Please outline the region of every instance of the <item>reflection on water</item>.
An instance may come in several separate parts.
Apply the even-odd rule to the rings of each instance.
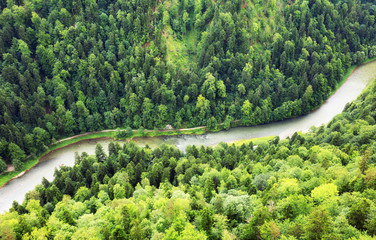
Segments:
[[[317,110],[307,115],[296,118],[274,123],[251,127],[241,127],[215,133],[210,133],[202,135],[185,135],[165,137],[141,138],[137,138],[133,140],[140,146],[148,146],[152,148],[159,146],[163,143],[177,146],[180,150],[184,150],[189,145],[199,145],[210,146],[215,145],[221,142],[232,142],[238,140],[277,135],[283,138],[293,134],[295,131],[306,131],[313,125],[317,126],[327,123],[336,115],[341,112],[347,103],[355,99],[369,82],[376,77],[376,61],[358,67],[356,70],[336,93],[332,96]],[[8,210],[14,200],[22,202],[26,193],[35,188],[36,185],[41,183],[42,176],[52,181],[53,177],[54,169],[62,165],[71,167],[74,163],[74,152],[93,154],[95,153],[95,145],[100,142],[106,151],[111,140],[105,139],[98,140],[87,140],[53,152],[48,155],[39,163],[25,175],[10,182],[0,190],[0,212]]]

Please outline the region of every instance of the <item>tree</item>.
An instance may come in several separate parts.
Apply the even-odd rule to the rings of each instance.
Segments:
[[[213,223],[213,214],[208,208],[204,208],[201,212],[201,216],[200,229],[206,232],[207,235],[210,235]]]
[[[224,129],[228,130],[229,128],[230,130],[231,124],[232,119],[233,120],[231,116],[227,115],[225,120],[224,123]]]
[[[175,117],[175,120],[174,125],[175,129],[180,129],[182,124],[182,118],[180,112],[178,112]]]
[[[253,122],[251,118],[252,118],[252,111],[253,105],[248,101],[250,100],[245,100],[243,104],[241,109],[242,115],[242,124],[246,125],[247,126],[251,125]]]
[[[125,198],[125,191],[124,187],[123,187],[118,184],[117,183],[114,187],[113,192],[114,190],[114,198],[116,199],[120,199]]]
[[[133,131],[132,128],[131,128],[128,126],[125,131],[126,137],[128,138],[132,136],[133,135]]]
[[[67,195],[73,196],[75,191],[75,184],[70,177],[66,177],[68,178],[65,178],[64,184],[64,188],[63,193],[65,194],[69,194]]]
[[[221,80],[219,81],[217,81],[216,84],[217,92],[217,96],[220,98],[225,98],[226,96],[226,87],[223,81]]]
[[[0,225],[0,235],[4,237],[4,239],[16,239],[17,234],[14,228],[10,223],[6,222]]]
[[[158,118],[156,120],[158,126],[160,127],[164,127],[165,123],[166,124],[168,113],[167,107],[164,105],[159,105],[158,108]]]
[[[22,170],[23,166],[24,165],[22,161],[18,159],[13,159],[12,162],[12,164],[16,171],[18,171]]]
[[[146,128],[151,129],[153,126],[154,120],[153,116],[154,110],[154,106],[149,98],[145,98],[142,107],[142,114],[143,126]]]
[[[64,129],[67,134],[70,135],[74,133],[76,129],[76,121],[74,120],[72,112],[68,110],[65,114],[64,125]]]
[[[209,120],[208,118],[207,125],[207,129],[210,130],[216,130],[218,126],[217,125],[217,121],[215,117],[213,115]]]
[[[131,111],[130,117],[131,116],[132,116],[138,112],[139,112],[140,108],[140,105],[138,97],[135,93],[131,93],[129,99],[129,108]]]
[[[111,129],[116,127],[116,123],[113,113],[110,111],[106,111],[104,114],[105,122],[104,120],[105,124],[106,127]]]
[[[265,174],[262,173],[262,174],[257,175],[254,179],[252,183],[252,185],[254,185],[255,186],[257,190],[262,191],[266,189],[267,185],[267,181],[269,178],[269,176]]]
[[[210,73],[207,73],[206,75],[206,79],[201,89],[201,93],[208,99],[211,100],[215,100],[216,96],[216,80],[214,76]]]
[[[96,156],[98,160],[98,162],[105,162],[107,158],[107,157],[103,149],[102,145],[98,143],[96,146],[95,151]]]
[[[360,170],[362,174],[364,174],[368,167],[368,162],[371,156],[371,152],[368,148],[364,153],[361,159],[358,164],[359,166],[359,170]]]
[[[209,202],[213,196],[214,185],[212,180],[213,179],[209,178],[207,180],[206,178],[204,189],[204,196],[206,200],[207,201]]]
[[[4,172],[6,169],[7,171],[7,165],[3,160],[0,155],[0,174]]]
[[[369,235],[374,236],[376,235],[376,217],[374,217],[376,216],[370,217],[366,223],[366,225],[367,231]]]
[[[111,235],[110,239],[127,239],[128,237],[124,230],[121,226],[117,225],[116,226],[111,233]]]
[[[18,145],[14,143],[10,143],[8,146],[8,150],[11,156],[12,162],[13,160],[17,160],[21,162],[23,162],[24,161],[26,157],[25,153]]]
[[[370,212],[370,205],[367,200],[363,198],[359,201],[358,201],[351,206],[350,211],[348,215],[349,223],[355,227],[360,230],[365,230],[366,228],[366,220]]]
[[[35,145],[39,151],[44,151],[46,148],[47,150],[47,145],[49,144],[50,140],[50,134],[46,131],[43,129],[39,127],[35,127],[37,128],[34,128],[33,133],[34,137]]]
[[[268,224],[264,224],[272,221],[270,211],[265,207],[259,207],[261,208],[257,208],[252,214],[252,217],[250,221],[244,226],[242,234],[242,239],[255,239],[259,238],[260,234],[260,230],[263,230],[263,234],[266,238],[268,235]],[[275,229],[273,228],[273,230],[277,230]]]
[[[201,231],[199,232],[196,230],[195,229],[193,225],[189,223],[188,222],[185,226],[184,230],[181,233],[181,237],[180,235],[179,239],[196,240],[206,240],[207,238],[207,236],[202,232]]]
[[[280,232],[278,225],[272,220],[268,222],[266,222],[258,229],[260,229],[260,233],[261,239],[270,240],[274,240],[279,238]]]
[[[243,84],[239,84],[238,87],[238,91],[240,95],[241,96],[245,94],[246,92],[245,86]]]
[[[137,131],[140,136],[145,136],[146,132],[145,134],[145,128],[141,126]]]
[[[332,183],[328,183],[330,184],[324,184],[312,190],[311,195],[316,201],[321,202],[331,197],[336,196],[338,195],[338,191],[337,186]]]
[[[91,193],[89,189],[85,187],[80,187],[76,192],[74,196],[74,199],[77,201],[84,202],[85,200],[89,200],[90,198]]]
[[[77,110],[78,117],[86,118],[89,114],[89,110],[88,110],[83,102],[83,101],[78,100],[80,101],[78,101],[76,102]]]
[[[199,113],[199,115],[198,117],[201,123],[205,121],[204,120],[208,119],[208,117],[210,113],[210,101],[205,98],[205,97],[200,94],[197,99],[196,108],[196,109]]]
[[[325,235],[330,233],[331,231],[331,225],[332,227],[331,219],[328,213],[324,208],[318,207],[309,214],[306,218],[306,223],[304,227],[305,235],[307,239],[317,240],[322,239]]]

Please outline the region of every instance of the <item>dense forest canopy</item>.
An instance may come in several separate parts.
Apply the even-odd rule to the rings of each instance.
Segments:
[[[15,202],[8,213],[0,215],[0,235],[10,239],[199,239],[324,239],[333,240],[348,239],[359,240],[374,239],[376,233],[376,81],[372,85],[354,103],[347,105],[345,112],[337,116],[325,127],[314,128],[310,134],[295,134],[290,138],[281,140],[277,137],[269,142],[254,146],[250,144],[240,146],[221,144],[215,147],[189,147],[184,154],[176,148],[164,145],[155,149],[141,148],[131,142],[122,146],[117,143],[110,143],[107,155],[102,146],[97,145],[95,155],[89,156],[85,153],[76,156],[76,164],[72,167],[63,167],[55,171],[55,179],[51,182],[45,179],[34,190],[29,192],[22,204]]]
[[[167,123],[177,128],[226,122],[242,118],[242,124],[247,126],[285,119],[307,113],[322,103],[336,86],[350,66],[376,56],[375,36],[375,16],[376,6],[373,1],[288,1],[282,0],[258,1],[174,0],[158,1],[138,0],[98,1],[0,0],[0,155],[4,161],[20,168],[26,155],[43,152],[54,139],[90,131],[122,127],[141,128],[163,128]]]

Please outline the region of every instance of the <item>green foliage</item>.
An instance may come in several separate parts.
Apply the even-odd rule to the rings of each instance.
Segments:
[[[362,101],[355,102],[327,126],[316,129],[311,133],[295,135],[289,140],[270,139],[253,148],[253,144],[240,146],[221,144],[217,147],[198,148],[194,146],[189,147],[184,154],[174,147],[164,146],[155,149],[141,148],[130,142],[121,147],[114,143],[109,144],[109,157],[101,146],[97,144],[95,156],[77,156],[77,166],[65,167],[55,172],[55,178],[51,183],[45,180],[27,198],[24,204],[15,203],[11,211],[0,216],[0,230],[11,237],[13,233],[26,236],[46,235],[45,229],[50,229],[50,234],[82,238],[89,231],[100,239],[121,237],[126,239],[157,238],[206,238],[277,239],[339,239],[369,237],[374,234],[375,184],[376,169],[372,160],[375,139],[371,136],[365,141],[363,136],[373,126],[361,119],[372,115],[374,110],[361,114],[373,101],[375,83],[361,97]],[[338,145],[329,144],[332,131],[340,131],[349,139]]]
[[[328,183],[330,184],[324,184],[312,190],[311,194],[312,198],[319,202],[321,202],[331,197],[339,195],[338,194],[337,186],[332,183]]]
[[[305,226],[304,227],[305,233],[305,237],[308,239],[321,239],[327,237],[330,233],[332,225],[330,216],[326,210],[319,207],[312,211],[307,217],[307,221]]]
[[[210,124],[209,129],[217,130],[214,125],[224,123],[224,129],[229,129],[232,120],[240,120],[243,125],[261,124],[293,117],[309,112],[321,104],[337,86],[350,66],[374,57],[376,41],[372,34],[375,27],[373,6],[371,2],[362,1],[348,4],[327,1],[307,3],[303,1],[271,1],[263,3],[248,1],[224,2],[168,0],[161,2],[145,1],[141,3],[129,1],[112,3],[106,2],[83,4],[64,1],[57,4],[49,2],[2,2],[0,18],[0,53],[2,57],[0,67],[0,124],[1,142],[17,144],[27,155],[45,152],[47,146],[56,139],[76,134],[126,126],[136,130],[142,127],[147,129],[162,128],[169,124],[177,128]],[[11,151],[1,151],[0,156],[9,164],[12,160]],[[333,133],[332,143],[337,146],[342,142],[339,133]]]
[[[7,170],[7,165],[1,158],[0,156],[0,174]]]
[[[265,222],[260,228],[260,233],[261,239],[270,240],[274,240],[279,238],[280,232],[278,225],[272,220],[269,222]]]
[[[372,2],[287,1],[191,1],[169,0],[165,1],[71,2],[0,2],[0,52],[2,56],[0,67],[0,155],[5,163],[12,163],[20,171],[27,155],[44,152],[53,139],[85,132],[128,126],[125,130],[116,131],[115,136],[119,138],[133,137],[133,129],[137,129],[136,136],[143,136],[150,133],[147,129],[163,128],[168,124],[178,127],[206,125],[208,130],[218,130],[221,123],[228,130],[235,119],[245,126],[281,120],[307,113],[321,104],[336,87],[349,67],[375,55],[375,37],[374,7]],[[122,147],[110,144],[108,157],[101,145],[96,146],[95,156],[80,155],[74,167],[63,167],[56,171],[52,183],[45,181],[30,193],[23,204],[14,203],[11,211],[0,215],[0,235],[12,239],[50,238],[63,239],[257,239],[327,239],[366,238],[375,234],[375,192],[376,188],[375,147],[375,83],[358,100],[348,105],[344,113],[338,116],[326,127],[314,128],[312,133],[293,135],[289,140],[265,139],[254,149],[252,143],[239,146],[223,144],[217,147],[191,147],[184,153],[173,147],[163,146],[152,150],[127,143]],[[107,132],[100,136],[114,136]]]
[[[358,229],[364,230],[365,228],[365,226],[366,220],[370,212],[370,205],[366,199],[361,199],[361,200],[354,204],[350,209],[350,211],[348,215],[349,223]]]
[[[252,183],[252,185],[254,185],[255,186],[257,190],[262,191],[266,189],[268,184],[267,181],[268,180],[270,176],[269,176],[265,174],[261,173],[262,174],[257,175],[254,179]]]
[[[8,151],[11,153],[11,157],[12,161],[16,160],[20,162],[24,161],[26,157],[25,153],[19,146],[14,143],[10,143],[8,147]]]
[[[117,129],[116,130],[115,134],[115,138],[120,139],[129,138],[133,136],[133,130],[129,127],[128,126],[125,130]]]
[[[317,133],[311,133],[300,136],[302,140],[297,144],[287,140],[265,142],[254,149],[252,144],[239,146],[223,144],[215,148],[201,148],[191,147],[183,154],[174,147],[162,146],[153,150],[137,147],[132,141],[121,147],[114,143],[109,144],[109,158],[100,145],[96,146],[95,157],[84,154],[77,156],[77,165],[73,167],[65,167],[55,171],[55,178],[51,183],[45,180],[29,196],[23,205],[14,204],[11,212],[0,216],[1,221],[0,230],[9,234],[15,233],[28,236],[46,235],[45,229],[50,229],[50,234],[81,238],[89,231],[100,239],[113,238],[132,239],[157,238],[180,239],[231,238],[252,239],[303,238],[312,239],[339,239],[347,237],[359,237],[365,229],[373,234],[372,213],[375,206],[370,201],[376,199],[370,187],[366,193],[354,192],[351,180],[344,180],[342,175],[354,174],[355,180],[359,172],[357,163],[359,153],[355,150],[351,153],[352,158],[347,166],[340,166],[336,159],[345,159],[349,156],[337,146],[321,143],[322,134],[335,128],[328,127]],[[371,183],[374,169],[371,163],[362,178],[364,190]],[[319,159],[330,153],[331,158],[324,167]],[[235,156],[236,162],[229,162],[229,156]],[[341,183],[342,190],[338,191],[337,183]],[[324,155],[317,155],[323,149]],[[317,154],[312,158],[308,153]],[[315,177],[314,170],[320,178]],[[216,169],[210,166],[215,163]],[[248,189],[249,185],[256,189]]]
[[[20,171],[23,167],[23,165],[24,165],[22,161],[17,159],[13,159],[12,162],[12,164],[16,171]]]

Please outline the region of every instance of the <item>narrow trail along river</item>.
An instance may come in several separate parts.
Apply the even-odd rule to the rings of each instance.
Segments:
[[[347,103],[356,99],[357,97],[367,85],[371,81],[376,77],[376,61],[359,66],[351,75],[347,80],[321,107],[309,114],[292,119],[264,125],[249,127],[241,127],[215,133],[210,133],[202,135],[186,135],[167,137],[139,138],[133,140],[142,147],[147,144],[151,147],[156,147],[164,143],[174,145],[183,150],[189,145],[205,145],[203,146],[215,145],[221,142],[226,142],[230,143],[237,140],[277,135],[284,138],[298,131],[306,131],[312,126],[319,126],[328,122],[336,115],[342,111]],[[33,168],[23,176],[13,180],[0,189],[0,213],[9,209],[14,201],[22,202],[26,193],[35,188],[36,185],[41,183],[42,177],[52,180],[53,178],[54,169],[60,166],[72,166],[74,163],[74,152],[94,154],[96,144],[101,143],[105,150],[112,140],[104,139],[97,140],[88,140],[74,144],[50,153],[46,156]]]

